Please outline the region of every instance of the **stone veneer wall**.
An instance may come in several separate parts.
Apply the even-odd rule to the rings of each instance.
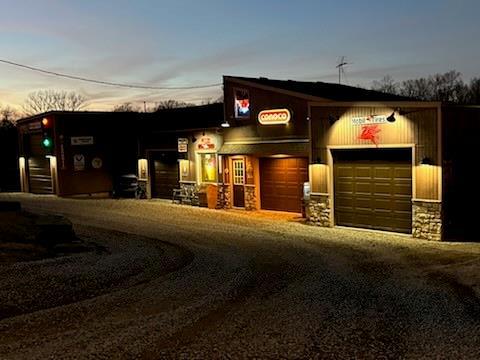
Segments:
[[[312,225],[323,227],[331,227],[331,212],[330,201],[328,195],[310,195],[310,199],[306,205],[306,214],[307,222]]]
[[[228,185],[219,185],[218,187],[217,204],[217,208],[220,209],[228,209],[232,207],[231,200],[231,195],[230,186]]]
[[[245,186],[245,210],[252,211],[253,211],[257,210],[256,201],[256,191],[255,193],[256,188],[253,186]]]
[[[413,216],[412,223],[413,237],[415,238],[434,241],[442,241],[442,212],[441,203],[420,201],[413,201]]]

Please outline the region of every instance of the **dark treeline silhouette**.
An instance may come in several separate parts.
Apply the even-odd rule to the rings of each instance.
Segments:
[[[397,82],[389,75],[378,81],[373,81],[372,90],[373,90],[405,96],[425,101],[440,101],[448,103],[461,104],[480,104],[480,78],[473,78],[468,84],[463,81],[461,73],[454,70],[441,74],[439,73],[425,77]]]
[[[8,115],[2,113],[2,118],[0,121],[0,166],[2,170],[0,178],[0,191],[16,191],[20,190],[18,164],[18,144],[17,129],[14,122],[8,118]]]

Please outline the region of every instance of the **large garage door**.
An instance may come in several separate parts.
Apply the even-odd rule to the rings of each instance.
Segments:
[[[30,136],[29,149],[30,151],[28,161],[28,171],[30,191],[31,193],[40,194],[53,194],[52,184],[52,180],[50,168],[50,162],[48,158],[46,158],[46,154],[41,145],[42,138],[42,134],[34,134]]]
[[[263,209],[293,212],[301,212],[301,201],[303,190],[303,183],[308,181],[308,160],[305,158],[284,158],[280,159],[264,158],[260,160],[261,178],[261,205]]]
[[[335,156],[334,174],[335,198],[335,219],[337,225],[349,226],[407,233],[411,233],[412,221],[412,185],[411,150],[385,150],[370,150],[336,151]]]
[[[172,198],[173,189],[179,187],[179,169],[176,151],[169,152],[155,153],[153,157],[153,163],[152,196],[158,198]]]

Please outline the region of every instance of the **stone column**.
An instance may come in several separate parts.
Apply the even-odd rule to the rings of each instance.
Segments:
[[[217,207],[219,209],[228,209],[232,207],[231,201],[230,186],[228,185],[220,185],[218,186]]]
[[[413,201],[413,216],[412,223],[413,237],[415,238],[434,241],[442,241],[442,208],[441,203],[435,202],[417,201]]]
[[[311,225],[323,227],[331,227],[331,207],[329,197],[328,195],[310,195],[310,199],[306,205],[306,214],[307,222]]]
[[[256,195],[255,186],[246,186],[244,187],[245,191],[245,209],[248,211],[253,211],[257,210],[256,201]]]

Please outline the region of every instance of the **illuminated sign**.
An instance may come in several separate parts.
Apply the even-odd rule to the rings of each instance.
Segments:
[[[235,99],[235,117],[238,118],[248,118],[250,115],[250,103],[249,94],[247,90],[241,89],[235,89],[234,93]]]
[[[216,146],[212,138],[208,136],[202,136],[198,142],[197,147],[198,150],[214,150]]]
[[[372,115],[368,116],[358,117],[354,117],[350,120],[352,121],[352,125],[359,126],[375,124],[383,124],[388,123],[388,120],[386,115]]]
[[[291,112],[287,109],[273,109],[271,110],[265,110],[260,112],[258,116],[258,121],[263,125],[276,125],[287,124],[291,119]]]
[[[188,151],[188,139],[186,138],[178,138],[178,152],[181,153],[187,153]]]

